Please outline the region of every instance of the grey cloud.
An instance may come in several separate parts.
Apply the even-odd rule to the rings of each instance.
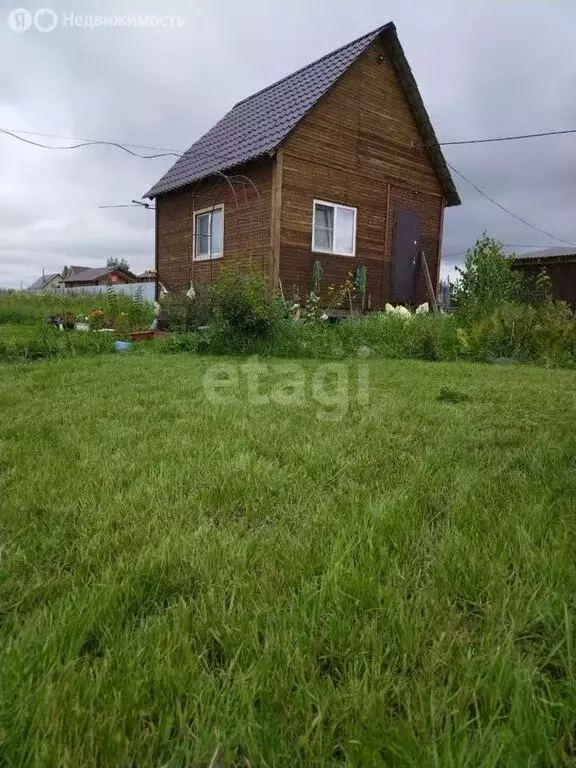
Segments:
[[[58,29],[45,35],[32,31],[19,35],[0,25],[0,126],[185,149],[227,111],[233,103],[317,57],[387,21],[394,20],[440,140],[573,127],[576,62],[571,54],[576,11],[572,4],[458,2],[451,0],[433,2],[358,0],[352,6],[343,0],[294,0],[284,6],[259,0],[238,3],[227,0],[207,4],[153,0],[85,0],[81,10],[69,0],[50,0],[57,12],[107,15],[179,14],[186,22],[183,28]],[[138,160],[113,149],[87,148],[66,153],[32,148],[0,134],[0,284],[16,286],[37,277],[43,266],[49,272],[73,261],[102,263],[110,255],[125,254],[137,270],[149,267],[153,259],[153,213],[133,209],[99,210],[99,205],[124,203],[143,194],[171,164],[171,159]],[[576,195],[576,136],[514,143],[445,148],[448,161],[508,207],[539,226],[576,242],[576,222],[572,210]],[[464,205],[446,211],[444,249],[447,255],[467,248],[484,229],[505,242],[553,244],[492,206],[457,177]],[[28,5],[32,11],[46,4],[36,0]],[[0,0],[0,18],[3,14],[9,0]],[[37,139],[51,144],[66,143],[53,139]]]

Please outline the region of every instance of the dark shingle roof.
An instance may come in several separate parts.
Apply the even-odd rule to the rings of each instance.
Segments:
[[[380,34],[386,31],[391,38],[395,66],[426,143],[434,145],[429,150],[430,159],[436,167],[449,205],[461,203],[443,158],[412,74],[397,37],[394,24],[389,23],[326,55],[318,60],[238,103],[218,123],[199,139],[145,195],[150,198],[179,188],[217,172],[231,168],[275,150],[316,103]]]
[[[136,277],[130,272],[118,267],[108,268],[110,267],[103,267],[99,268],[85,268],[79,272],[74,272],[73,274],[66,278],[65,283],[83,282],[96,280],[109,274],[119,272],[127,275],[131,277]]]
[[[530,253],[524,253],[515,255],[517,260],[543,259],[550,258],[555,258],[569,256],[576,256],[576,248],[558,247],[551,247],[545,249],[534,251]]]

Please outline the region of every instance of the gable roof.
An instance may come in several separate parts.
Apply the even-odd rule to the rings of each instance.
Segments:
[[[567,257],[576,257],[576,248],[558,247],[551,247],[544,249],[535,251],[528,253],[517,254],[514,259],[517,261],[532,260]]]
[[[109,274],[118,273],[125,275],[135,280],[136,276],[131,272],[119,267],[115,267],[111,268],[107,267],[103,267],[99,268],[84,268],[80,271],[74,273],[65,279],[65,283],[84,282],[96,280]]]
[[[61,277],[60,273],[52,273],[47,275],[42,276],[38,279],[25,290],[30,291],[37,291],[41,290],[50,282],[57,277]]]
[[[144,196],[150,198],[177,189],[213,174],[273,152],[296,126],[378,36],[383,34],[391,46],[392,62],[420,130],[428,156],[437,173],[448,205],[459,205],[460,200],[439,146],[413,76],[397,36],[395,24],[389,23],[347,44],[238,103],[212,128],[185,152],[168,171]]]

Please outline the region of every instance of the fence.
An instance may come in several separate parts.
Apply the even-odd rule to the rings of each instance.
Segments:
[[[153,302],[155,298],[155,282],[139,282],[135,283],[116,284],[89,286],[66,286],[65,293],[72,292],[85,294],[90,293],[105,293],[111,290],[117,293],[123,293],[132,297],[139,296],[145,301]]]

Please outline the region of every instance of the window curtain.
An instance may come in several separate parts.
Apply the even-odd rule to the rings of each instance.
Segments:
[[[316,248],[327,250],[333,250],[334,232],[334,208],[318,204],[315,206],[315,219],[314,242]]]

